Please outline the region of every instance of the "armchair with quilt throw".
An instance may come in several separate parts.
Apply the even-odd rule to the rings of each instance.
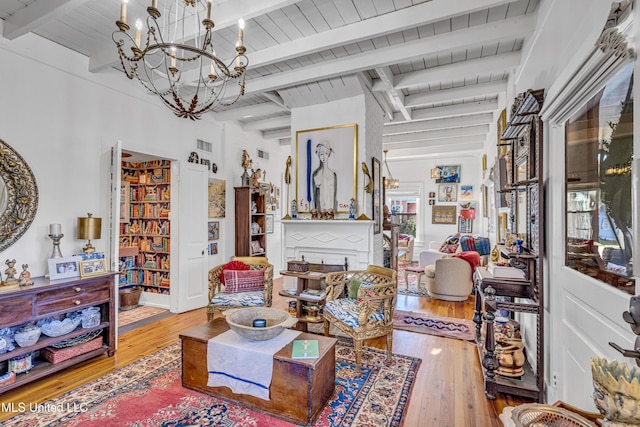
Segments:
[[[348,271],[329,273],[326,278],[326,303],[324,307],[324,335],[328,337],[331,324],[353,339],[356,356],[356,367],[360,369],[362,353],[362,347],[364,339],[386,336],[387,356],[387,364],[391,363],[393,328],[393,316],[397,294],[397,271],[378,266],[369,266],[366,270],[356,271]],[[339,298],[344,292],[345,298]]]
[[[210,270],[208,275],[209,287],[209,304],[207,308],[207,316],[209,321],[213,319],[215,313],[220,313],[228,309],[248,307],[271,307],[272,303],[273,277],[273,266],[269,264],[266,257],[234,257],[230,263],[219,265]]]
[[[469,296],[472,290],[473,284],[473,274],[476,266],[481,265],[479,253],[473,251],[467,251],[450,255],[446,255],[442,258],[435,260],[435,264],[425,267],[426,285],[426,289],[429,296],[436,299],[451,301],[465,301]]]

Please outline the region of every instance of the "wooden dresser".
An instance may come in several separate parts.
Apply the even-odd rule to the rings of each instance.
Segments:
[[[100,307],[100,324],[91,328],[84,328],[80,326],[70,333],[52,338],[42,334],[36,344],[26,347],[21,347],[16,344],[14,350],[0,355],[1,375],[6,372],[5,361],[32,352],[33,367],[29,372],[17,374],[16,383],[0,386],[0,394],[83,361],[105,353],[110,356],[114,355],[116,345],[115,316],[115,295],[114,272],[97,276],[50,281],[41,277],[34,278],[34,286],[22,288],[16,286],[0,287],[0,328],[17,327],[49,317],[54,317],[93,306]],[[99,348],[58,363],[52,364],[40,357],[40,350],[53,344],[79,336],[102,328],[103,345]]]

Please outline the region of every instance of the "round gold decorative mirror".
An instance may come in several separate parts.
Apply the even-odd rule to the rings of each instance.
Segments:
[[[22,157],[11,147],[0,139],[0,252],[4,251],[19,239],[29,227],[35,217],[38,201],[38,191],[34,175]]]

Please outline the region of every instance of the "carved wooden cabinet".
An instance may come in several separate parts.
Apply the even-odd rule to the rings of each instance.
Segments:
[[[114,282],[114,274],[106,274],[98,276],[50,281],[41,277],[34,278],[34,285],[26,288],[0,288],[0,329],[18,327],[23,324],[51,317],[63,316],[68,313],[90,307],[100,307],[100,323],[90,329],[79,326],[71,332],[57,337],[51,337],[41,334],[36,344],[26,347],[21,347],[16,344],[15,349],[0,355],[0,366],[4,366],[5,361],[31,353],[33,366],[27,373],[19,373],[16,377],[16,382],[0,386],[0,394],[81,362],[105,353],[110,356],[114,354],[116,346]],[[46,347],[102,328],[103,343],[101,347],[54,364],[41,357],[40,351]]]
[[[539,117],[543,101],[543,90],[530,91],[518,96],[514,103],[510,120],[501,136],[501,146],[506,147],[505,159],[507,183],[498,192],[505,195],[509,206],[508,231],[523,241],[523,252],[517,254],[509,247],[501,246],[502,257],[509,259],[510,264],[524,271],[526,280],[513,280],[493,277],[485,268],[476,269],[475,279],[476,308],[474,318],[479,352],[485,380],[485,392],[488,398],[495,398],[497,391],[522,396],[544,402],[544,300],[543,295],[544,217],[544,200],[542,168],[542,122]],[[535,349],[528,349],[528,353],[535,356],[535,364],[526,362],[523,376],[514,378],[497,375],[499,364],[495,353],[494,322],[497,310],[532,314],[535,318],[536,328]],[[481,333],[483,322],[486,327],[485,338]]]

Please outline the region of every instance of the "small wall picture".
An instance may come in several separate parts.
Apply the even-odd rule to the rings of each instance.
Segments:
[[[435,199],[429,199],[429,205],[435,205]]]
[[[73,257],[57,258],[52,258],[48,260],[48,263],[50,280],[57,280],[59,279],[76,277],[80,276],[80,263],[82,260],[82,256],[71,256]]]
[[[90,260],[85,260],[80,262],[80,273],[81,277],[84,277],[106,273],[107,269],[106,264],[106,259],[92,259]]]
[[[457,208],[454,204],[454,206],[434,206],[432,209],[432,224],[456,224],[456,218]]]
[[[436,177],[435,180],[436,183],[459,183],[460,179],[461,165],[454,165],[452,166],[436,166],[437,171],[432,171],[431,176]]]
[[[265,216],[265,233],[270,234],[274,232],[274,214],[270,214]]]
[[[209,243],[208,248],[208,253],[209,255],[213,255],[218,254],[218,243],[216,242],[212,242],[214,243]]]
[[[212,222],[208,222],[208,239],[209,241],[218,240],[219,238],[219,221],[210,221]]]
[[[457,202],[457,184],[438,184],[438,202]]]
[[[435,192],[429,192],[429,198],[435,198],[436,194]]]
[[[460,188],[460,200],[472,200],[473,198],[473,186],[469,185],[461,185]]]

